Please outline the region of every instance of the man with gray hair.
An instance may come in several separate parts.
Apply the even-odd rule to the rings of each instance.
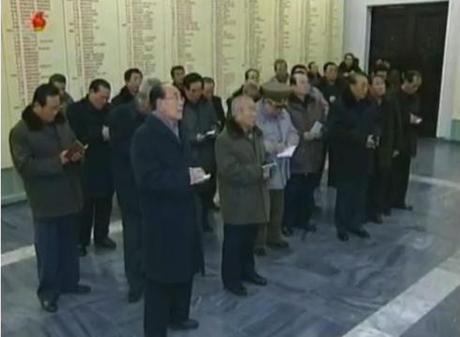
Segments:
[[[184,102],[180,91],[172,85],[157,85],[152,88],[149,95],[152,108],[144,123],[136,131],[133,137],[131,148],[131,161],[138,193],[142,220],[142,257],[145,274],[144,317],[144,329],[146,337],[166,337],[168,324],[172,329],[185,330],[198,328],[198,322],[189,318],[191,295],[194,274],[202,268],[202,258],[200,242],[201,231],[198,222],[196,197],[194,186],[210,179],[203,169],[193,165],[188,142],[188,134],[184,133],[179,123],[182,118]]]
[[[130,152],[131,141],[135,131],[144,121],[146,115],[152,110],[149,99],[149,94],[152,88],[161,82],[158,80],[149,78],[143,81],[138,92],[133,101],[118,106],[111,112],[109,120],[110,140],[114,180],[118,203],[121,211],[123,230],[125,272],[129,287],[128,301],[131,303],[139,301],[142,296],[144,285],[143,275],[141,263],[141,216],[138,199],[130,157]]]

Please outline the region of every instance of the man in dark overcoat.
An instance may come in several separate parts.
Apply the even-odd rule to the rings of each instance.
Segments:
[[[131,148],[131,159],[139,196],[142,219],[142,251],[143,265],[146,277],[145,288],[145,307],[144,328],[146,337],[159,336],[166,336],[167,326],[177,329],[197,329],[198,322],[189,318],[189,314],[193,277],[201,266],[200,231],[197,221],[195,192],[192,186],[206,180],[204,170],[191,165],[187,140],[180,128],[179,122],[182,117],[183,99],[178,89],[172,86],[156,85],[149,93],[153,111],[146,119],[143,125],[139,127],[133,138]]]

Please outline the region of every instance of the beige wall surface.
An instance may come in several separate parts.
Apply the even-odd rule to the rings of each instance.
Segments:
[[[2,63],[4,70],[2,76],[2,168],[11,166],[8,152],[7,135],[12,125],[19,119],[21,111],[30,100],[37,85],[46,81],[52,73],[59,72],[68,76],[68,91],[77,99],[84,95],[91,80],[98,77],[106,78],[112,85],[115,94],[123,84],[123,72],[130,67],[139,67],[146,76],[155,76],[170,82],[169,71],[172,65],[183,64],[188,71],[195,71],[215,78],[218,93],[225,98],[241,85],[245,69],[252,67],[260,69],[262,73],[262,80],[268,80],[273,74],[273,61],[279,57],[285,58],[290,65],[315,61],[321,65],[328,60],[340,61],[342,52],[343,0],[100,0],[4,0],[2,4]],[[43,11],[46,23],[43,30],[35,31],[32,22],[34,12]]]

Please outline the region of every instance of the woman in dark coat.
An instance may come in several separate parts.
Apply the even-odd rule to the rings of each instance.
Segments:
[[[357,61],[356,57],[351,53],[346,53],[343,60],[340,64],[338,70],[338,75],[341,80],[346,79],[350,74],[358,72],[362,72]]]
[[[373,168],[373,152],[377,144],[378,131],[376,125],[376,111],[375,104],[367,98],[368,82],[366,75],[362,73],[349,74],[349,85],[337,102],[332,107],[329,123],[329,134],[334,152],[337,166],[337,175],[336,179],[337,193],[335,220],[339,239],[347,242],[349,232],[363,238],[369,238],[369,234],[362,226],[365,217],[366,205],[366,196],[368,180]]]
[[[377,74],[371,77],[370,86],[370,97],[377,105],[377,110],[380,132],[379,144],[375,152],[375,169],[372,175],[368,191],[368,219],[376,223],[382,223],[382,214],[390,215],[391,207],[391,172],[392,160],[398,153],[400,138],[398,114],[399,116],[399,110],[396,100],[390,100],[386,95],[386,86],[385,79]]]

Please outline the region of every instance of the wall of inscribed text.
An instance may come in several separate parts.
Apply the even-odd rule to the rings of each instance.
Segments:
[[[321,64],[328,60],[340,61],[342,51],[343,0],[3,0],[2,8],[2,168],[11,166],[7,140],[9,129],[19,119],[21,111],[30,100],[37,85],[46,81],[50,74],[57,72],[66,74],[68,78],[68,90],[76,100],[84,95],[91,80],[97,77],[104,77],[112,84],[114,93],[123,85],[123,71],[130,67],[138,67],[148,76],[153,75],[169,82],[169,70],[172,65],[183,64],[188,71],[195,71],[215,78],[218,93],[225,98],[241,85],[245,68],[252,67],[260,69],[262,73],[262,80],[268,80],[273,74],[273,61],[279,57],[285,58],[290,65],[315,61]],[[36,22],[36,14],[41,11],[44,16]]]

